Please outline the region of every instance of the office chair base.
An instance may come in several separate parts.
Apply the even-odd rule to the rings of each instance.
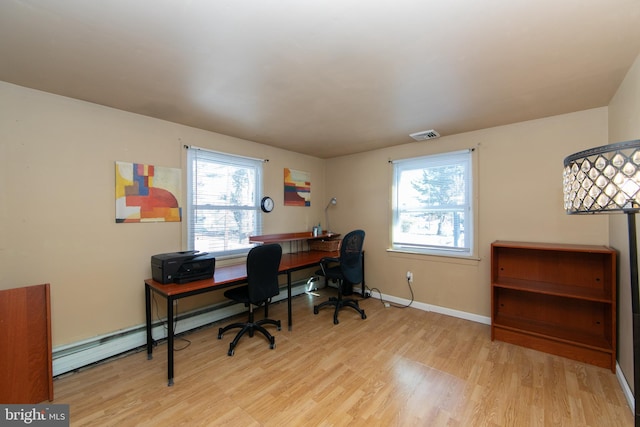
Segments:
[[[350,307],[357,311],[361,316],[362,320],[366,319],[366,315],[364,310],[358,306],[358,301],[350,299],[341,299],[332,297],[318,305],[314,306],[314,314],[318,314],[319,310],[323,307],[328,306],[335,306],[334,317],[333,324],[339,324],[338,316],[339,310],[344,307]]]
[[[235,349],[241,337],[248,332],[250,337],[253,337],[255,331],[262,333],[269,342],[270,349],[275,349],[275,339],[262,325],[266,324],[275,325],[280,332],[281,328],[281,324],[280,320],[263,319],[256,322],[236,323],[228,325],[223,328],[219,328],[218,339],[222,339],[224,333],[231,329],[237,328],[241,329],[230,344],[228,352],[228,356],[233,356],[235,352]]]

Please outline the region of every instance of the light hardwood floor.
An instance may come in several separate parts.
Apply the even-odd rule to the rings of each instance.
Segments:
[[[259,334],[241,339],[233,357],[227,356],[228,345],[236,333],[229,333],[218,341],[217,332],[228,320],[186,335],[191,345],[175,353],[175,385],[168,388],[166,380],[166,344],[160,343],[150,361],[143,351],[57,378],[54,383],[55,403],[70,404],[71,426],[112,426],[347,426],[632,426],[633,418],[616,377],[608,370],[500,342],[491,342],[489,326],[416,309],[386,308],[376,299],[361,301],[368,318],[363,321],[356,312],[348,308],[341,311],[339,326],[332,323],[332,309],[324,308],[317,316],[312,313],[313,304],[325,300],[328,289],[321,298],[305,295],[294,298],[294,329],[289,332],[286,327],[286,303],[271,305],[269,317],[282,319],[283,331],[274,331],[277,347],[270,351],[267,341]],[[183,347],[187,343],[178,339],[176,348]]]

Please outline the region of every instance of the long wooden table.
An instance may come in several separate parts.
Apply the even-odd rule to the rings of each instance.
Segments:
[[[151,304],[151,292],[155,293],[167,299],[167,340],[168,386],[174,385],[174,332],[173,328],[174,318],[173,302],[179,299],[246,283],[247,281],[246,264],[216,267],[213,278],[181,284],[162,284],[152,279],[145,279],[146,332],[147,336],[147,358],[152,360],[152,354],[154,341],[152,335]],[[321,259],[325,257],[339,257],[339,252],[313,251],[303,251],[283,254],[280,263],[279,274],[287,274],[287,293],[288,329],[292,330],[291,289],[291,274],[296,271],[306,269],[318,265]],[[364,290],[364,279],[362,286]]]

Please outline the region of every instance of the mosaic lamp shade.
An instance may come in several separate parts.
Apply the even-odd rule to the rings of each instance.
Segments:
[[[615,211],[640,211],[640,140],[635,140],[607,145],[590,149],[573,154],[565,158],[564,163],[563,183],[564,191],[564,207],[568,214],[593,213]]]

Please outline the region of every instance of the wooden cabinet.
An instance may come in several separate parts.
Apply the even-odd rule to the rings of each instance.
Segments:
[[[0,291],[0,377],[3,383],[0,387],[0,404],[34,404],[53,399],[52,354],[51,339],[50,284],[39,285]]]
[[[616,250],[605,246],[574,245],[497,241],[491,245],[492,340],[504,341],[610,369],[615,372],[616,358]]]

